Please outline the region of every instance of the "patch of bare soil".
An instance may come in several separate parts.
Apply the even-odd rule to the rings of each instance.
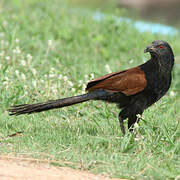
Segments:
[[[95,175],[88,172],[78,170],[70,169],[72,168],[56,167],[52,166],[46,163],[33,162],[31,161],[19,158],[6,156],[0,156],[0,179],[5,180],[32,180],[30,179],[37,180],[57,180],[55,179],[62,180],[109,180],[111,179],[110,178],[99,175]],[[117,179],[113,178],[111,180],[119,180],[121,179]]]

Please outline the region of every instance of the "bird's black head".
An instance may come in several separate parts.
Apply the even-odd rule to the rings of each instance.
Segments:
[[[145,53],[148,52],[151,54],[151,59],[149,60],[155,64],[156,64],[160,71],[163,71],[165,73],[171,72],[174,64],[174,55],[172,49],[169,44],[165,41],[161,40],[155,40],[157,41],[153,41],[144,51]]]
[[[161,40],[157,40],[153,41],[149,46],[148,45],[144,51],[145,53],[148,52],[150,53],[153,58],[153,56],[158,57],[163,57],[161,56],[165,57],[166,56],[174,58],[174,55],[172,49],[169,44],[165,41]]]

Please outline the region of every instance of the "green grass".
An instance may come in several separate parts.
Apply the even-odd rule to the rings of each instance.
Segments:
[[[146,33],[140,33],[130,25],[124,24],[118,25],[110,15],[102,22],[93,21],[91,13],[83,15],[77,10],[73,10],[69,4],[56,0],[51,1],[45,0],[38,1],[34,0],[27,0],[20,4],[18,0],[0,2],[1,11],[0,22],[0,88],[0,153],[37,158],[45,158],[54,161],[55,165],[72,167],[78,169],[89,170],[94,173],[105,173],[112,177],[118,177],[132,179],[173,179],[180,175],[180,110],[179,91],[180,85],[179,81],[180,73],[179,61],[180,49],[180,36],[171,37]],[[14,104],[32,103],[76,95],[84,93],[84,87],[89,79],[108,73],[104,66],[108,65],[112,71],[118,71],[138,65],[151,56],[142,53],[144,48],[155,39],[161,39],[166,40],[171,44],[176,56],[176,63],[172,87],[164,98],[143,113],[144,120],[141,120],[134,134],[129,133],[123,138],[117,118],[119,111],[115,105],[98,102],[88,102],[70,107],[37,114],[13,117],[8,115],[7,109]],[[18,131],[24,131],[22,136],[6,137]],[[174,91],[175,95],[171,96]]]

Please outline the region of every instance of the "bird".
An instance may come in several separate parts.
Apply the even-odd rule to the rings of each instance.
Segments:
[[[128,119],[128,130],[133,131],[134,124],[139,122],[140,118],[137,117],[143,115],[143,111],[152,105],[165,95],[170,87],[172,79],[172,73],[174,62],[174,56],[173,51],[171,47],[167,41],[160,40],[156,40],[149,44],[145,49],[144,53],[150,52],[151,58],[144,63],[138,66],[125,70],[111,73],[90,81],[87,85],[86,88],[87,93],[80,95],[61,99],[53,100],[41,103],[30,104],[26,104],[11,106],[8,110],[11,115],[16,115],[36,113],[52,109],[65,107],[91,100],[104,101],[110,103],[115,103],[119,107],[120,111],[118,118],[120,125],[121,130],[123,135],[126,133],[124,124],[124,120]]]

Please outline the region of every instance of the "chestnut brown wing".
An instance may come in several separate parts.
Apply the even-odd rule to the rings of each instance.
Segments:
[[[93,91],[97,89],[102,89],[113,92],[121,92],[128,96],[133,95],[137,93],[143,91],[147,84],[147,81],[145,77],[144,71],[141,70],[140,67],[136,67],[128,70],[118,72],[109,74],[98,78],[89,82],[86,89],[88,92]]]

